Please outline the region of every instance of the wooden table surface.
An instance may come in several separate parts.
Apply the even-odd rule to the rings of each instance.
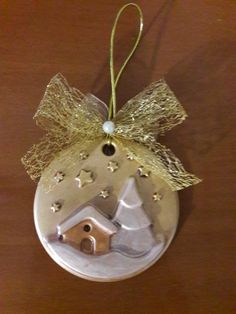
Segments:
[[[108,60],[109,38],[113,20],[117,11],[125,2],[120,0],[85,1],[75,0],[68,1],[50,0],[2,0],[0,4],[0,75],[1,144],[0,239],[0,314],[56,314],[125,313],[152,314],[236,314],[236,234],[235,171],[235,99],[236,1],[218,0],[137,1],[144,11],[145,27],[143,40],[135,56],[130,63],[119,87],[118,100],[120,104],[132,97],[150,83],[164,76],[188,112],[189,118],[162,139],[182,160],[187,168],[203,179],[203,183],[180,192],[181,215],[178,232],[171,246],[162,258],[151,269],[136,277],[122,282],[110,283],[96,283],[77,278],[57,266],[45,252],[36,235],[32,213],[35,186],[26,174],[20,162],[20,158],[32,144],[38,141],[42,133],[35,125],[32,117],[50,78],[58,72],[64,73],[71,85],[85,92],[91,92],[107,102],[110,93]],[[135,32],[137,20],[131,10],[121,21],[117,38],[116,57],[118,64],[126,55]]]

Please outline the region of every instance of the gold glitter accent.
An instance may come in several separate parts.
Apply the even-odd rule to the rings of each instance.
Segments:
[[[65,174],[63,172],[59,171],[57,172],[56,173],[54,176],[55,181],[58,183],[59,183],[64,180]]]
[[[59,211],[60,211],[60,210],[62,206],[60,202],[54,202],[51,206],[51,210],[55,213]]]
[[[153,194],[153,200],[154,202],[159,201],[162,199],[162,194],[161,194],[157,192],[156,192],[154,193]]]
[[[128,160],[133,161],[134,160],[134,156],[132,154],[128,153],[126,156]]]
[[[81,160],[84,160],[88,158],[89,156],[88,152],[84,151],[81,151],[79,155]]]
[[[109,171],[114,172],[119,168],[118,163],[115,161],[109,161],[107,168]]]
[[[108,190],[102,190],[99,194],[99,196],[105,199],[109,197],[110,194]]]
[[[86,97],[78,90],[69,86],[65,78],[61,74],[57,74],[50,82],[34,118],[39,126],[48,132],[38,144],[34,145],[22,159],[24,165],[26,170],[33,180],[37,180],[46,168],[46,173],[40,183],[46,191],[54,188],[50,178],[56,172],[49,165],[51,161],[56,157],[61,164],[70,162],[71,167],[77,162],[78,156],[78,150],[87,149],[88,145],[95,141],[98,143],[106,137],[102,129],[104,118],[100,113],[96,101],[91,107],[91,98]],[[117,114],[113,121],[116,126],[111,138],[123,147],[127,153],[133,154],[135,160],[154,174],[159,176],[168,183],[172,190],[179,190],[201,181],[193,175],[186,172],[180,160],[167,148],[156,141],[156,136],[161,135],[183,121],[187,116],[183,108],[164,80],[153,83],[138,95],[128,101]],[[63,150],[63,157],[60,156]]]
[[[146,169],[144,168],[146,167],[140,166],[138,169],[138,173],[140,177],[149,177],[150,173],[150,171]]]
[[[94,181],[92,176],[92,172],[91,171],[87,171],[83,169],[82,169],[79,174],[75,179],[77,182],[78,180],[78,187],[81,188],[88,184],[93,182]]]

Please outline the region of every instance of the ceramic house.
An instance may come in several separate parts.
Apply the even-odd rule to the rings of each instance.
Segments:
[[[117,228],[112,222],[99,212],[96,208],[91,205],[87,205],[78,212],[71,217],[70,217],[58,226],[58,233],[61,237],[61,240],[66,243],[79,247],[82,252],[89,254],[103,254],[107,253],[110,249],[111,236],[117,232]]]
[[[134,176],[130,177],[127,181],[119,197],[117,207],[113,219],[111,220],[107,218],[102,214],[92,205],[87,205],[61,223],[58,227],[58,234],[61,241],[70,245],[75,246],[85,253],[94,255],[105,254],[111,251],[117,251],[122,254],[132,257],[136,257],[141,256],[149,252],[155,243],[151,226],[151,222],[144,209],[142,204],[142,200],[138,192]]]

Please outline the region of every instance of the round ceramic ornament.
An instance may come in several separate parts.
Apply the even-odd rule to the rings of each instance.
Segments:
[[[41,184],[46,180],[48,185],[54,188],[50,191],[45,191],[44,185],[39,184],[36,193],[34,207],[34,215],[37,232],[43,245],[51,257],[61,266],[75,275],[88,279],[99,281],[105,281],[120,280],[135,275],[152,265],[165,251],[173,238],[177,225],[179,212],[177,192],[172,191],[166,182],[158,176],[154,174],[134,159],[134,153],[128,152],[115,140],[102,139],[88,145],[84,151],[79,145],[75,145],[76,157],[72,165],[71,160],[67,163],[67,151],[61,153],[59,157],[54,159],[41,176]]]
[[[111,77],[112,95],[109,106],[91,94],[84,95],[78,90],[69,86],[65,78],[60,73],[50,81],[35,117],[37,124],[48,132],[39,144],[33,146],[22,160],[31,179],[40,179],[37,187],[34,204],[34,218],[37,232],[41,242],[48,253],[60,266],[77,276],[94,281],[114,281],[131,277],[145,270],[158,260],[168,247],[174,236],[178,222],[179,208],[177,190],[199,182],[195,176],[186,172],[178,158],[167,148],[156,141],[157,135],[161,135],[184,120],[186,116],[184,109],[163,79],[153,83],[125,104],[120,111],[116,114],[116,97],[115,88],[123,70],[138,44],[142,29],[142,11],[136,4],[127,4],[119,11],[112,31],[111,42]],[[113,42],[116,25],[120,15],[129,6],[134,6],[140,14],[140,32],[135,45],[117,76],[114,76],[113,61]]]

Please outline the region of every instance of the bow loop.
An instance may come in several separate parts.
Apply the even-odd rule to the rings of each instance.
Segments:
[[[180,160],[175,156],[171,150],[167,148],[163,145],[157,142],[149,141],[144,144],[146,145],[141,145],[138,143],[129,141],[128,143],[123,139],[120,143],[128,153],[130,155],[140,164],[143,166],[153,174],[158,176],[166,182],[170,187],[173,191],[180,190],[187,187],[200,182],[201,180],[194,175],[186,171],[183,166]]]
[[[38,126],[47,131],[54,134],[62,133],[66,136],[72,138],[80,133],[83,136],[93,136],[99,132],[101,123],[103,118],[98,109],[97,106],[91,106],[88,97],[82,94],[78,89],[70,87],[65,78],[59,73],[50,80],[45,93],[37,111],[34,117]],[[91,129],[94,129],[93,134],[91,134]]]
[[[184,109],[166,83],[164,79],[158,81],[151,84],[140,93],[126,103],[118,113],[115,118],[116,128],[116,132],[118,136],[123,136],[124,132],[126,136],[130,136],[135,140],[143,136],[152,137],[156,137],[156,135],[162,135],[176,125],[181,123],[187,116]]]
[[[33,145],[22,160],[27,172],[33,180],[37,180],[45,169],[55,157],[61,151],[83,140],[86,143],[90,142],[97,138],[103,136],[102,128],[101,126],[104,119],[103,114],[106,110],[105,106],[102,113],[100,109],[100,104],[96,99],[96,98],[89,95],[85,96],[77,89],[70,87],[65,78],[60,74],[58,74],[52,78],[48,85],[42,100],[34,117],[38,126],[47,131],[47,133],[38,144]]]

